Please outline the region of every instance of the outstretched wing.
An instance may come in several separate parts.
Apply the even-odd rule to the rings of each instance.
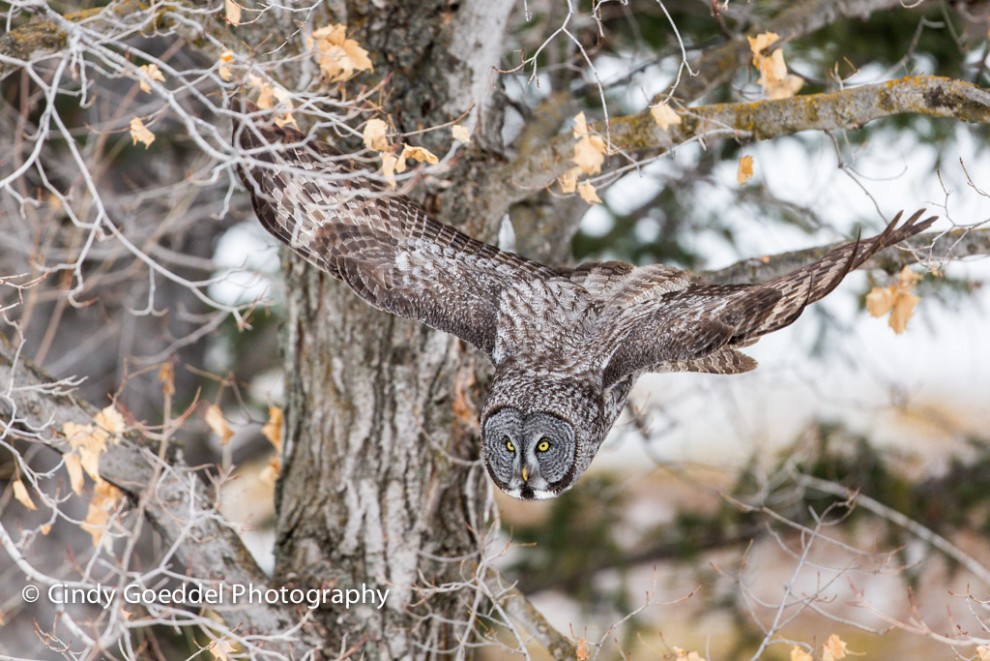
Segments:
[[[795,321],[807,305],[822,298],[834,289],[850,270],[857,268],[874,254],[928,228],[936,217],[919,220],[924,211],[918,211],[900,226],[900,212],[879,236],[835,247],[815,262],[769,282],[752,285],[715,285],[692,279],[683,272],[665,267],[650,267],[632,270],[610,296],[601,317],[603,332],[608,333],[611,353],[604,376],[606,388],[632,373],[644,371],[690,371],[732,373],[746,371],[755,367],[756,361],[734,350]]]
[[[404,197],[388,193],[382,186],[350,168],[330,145],[308,142],[303,134],[293,129],[243,124],[235,127],[234,142],[242,147],[244,159],[238,173],[250,193],[257,216],[268,231],[309,262],[347,283],[360,297],[373,306],[453,334],[491,355],[495,342],[499,293],[511,281],[553,274],[553,269],[475,240],[431,218],[424,210]]]

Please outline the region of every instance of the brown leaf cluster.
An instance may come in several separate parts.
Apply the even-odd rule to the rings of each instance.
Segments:
[[[151,87],[149,81],[165,82],[165,76],[157,65],[152,63],[138,67],[139,71],[143,74],[139,81],[139,88],[146,93],[151,93]]]
[[[394,154],[399,147],[390,143],[387,134],[387,124],[381,119],[371,119],[366,123],[363,133],[364,142],[367,148],[379,152],[382,160],[382,175],[394,190],[396,186],[395,174],[404,172],[408,166],[407,161],[416,161],[434,165],[439,161],[438,157],[425,148],[404,143],[398,155]]]
[[[274,118],[275,123],[280,127],[291,125],[298,128],[293,115],[294,105],[289,91],[279,85],[270,83],[253,74],[248,77],[248,85],[258,92],[257,107],[265,110],[277,107],[280,111]]]
[[[324,78],[331,83],[348,81],[361,71],[373,71],[373,66],[367,51],[360,46],[356,40],[346,38],[346,26],[342,24],[326,26],[315,31],[307,38],[307,46],[317,60]]]
[[[72,450],[64,455],[64,461],[72,489],[77,495],[81,495],[84,483],[84,474],[89,476],[94,483],[94,489],[87,514],[81,526],[91,535],[94,546],[98,544],[113,512],[123,499],[123,494],[99,475],[99,461],[109,442],[119,443],[119,435],[125,431],[126,425],[120,413],[111,405],[100,411],[89,424],[63,423],[62,431]]]
[[[923,276],[912,271],[906,265],[899,274],[896,282],[888,287],[874,287],[866,297],[866,308],[873,317],[880,317],[889,313],[888,325],[898,334],[903,332],[920,298],[912,292]]]
[[[593,175],[601,172],[607,150],[607,146],[601,137],[590,132],[583,111],[574,117],[573,135],[576,139],[572,160],[574,166],[557,178],[563,193],[572,193],[577,192],[587,203],[602,203],[592,183],[586,180],[578,183],[578,179],[581,174]]]
[[[780,99],[792,97],[803,87],[803,79],[788,72],[782,49],[778,48],[768,56],[763,56],[762,51],[780,39],[778,34],[771,32],[766,32],[753,37],[747,37],[753,57],[753,64],[760,72],[759,84],[763,87],[768,99]]]

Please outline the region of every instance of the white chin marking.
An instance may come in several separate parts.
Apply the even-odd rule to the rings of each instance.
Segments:
[[[504,493],[516,499],[527,501],[536,500],[546,500],[558,497],[556,493],[548,490],[538,489],[526,490],[533,495],[529,498],[522,496],[523,489],[520,487],[516,487],[502,490]]]

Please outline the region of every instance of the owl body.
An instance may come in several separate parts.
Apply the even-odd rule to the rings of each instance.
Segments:
[[[458,336],[490,358],[495,368],[488,395],[481,411],[481,457],[496,485],[510,495],[526,499],[554,497],[570,488],[586,470],[625,403],[634,382],[644,372],[690,371],[732,375],[756,368],[756,361],[737,350],[793,322],[807,305],[830,293],[850,270],[863,264],[870,256],[927,228],[935,218],[920,220],[920,211],[900,225],[900,214],[876,237],[835,247],[818,260],[769,282],[749,285],[715,285],[663,264],[637,267],[618,261],[585,263],[574,268],[547,266],[481,242],[435,220],[406,197],[395,195],[346,162],[328,145],[314,143],[295,129],[246,123],[235,127],[234,141],[244,153],[238,171],[250,193],[256,214],[267,230],[310,264],[343,281],[370,305]]]

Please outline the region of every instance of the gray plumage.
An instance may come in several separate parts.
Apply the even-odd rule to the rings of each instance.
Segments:
[[[767,283],[748,285],[714,285],[662,264],[640,267],[617,261],[585,263],[575,268],[549,267],[475,240],[432,219],[422,208],[354,171],[331,146],[312,142],[296,130],[243,124],[235,128],[235,138],[251,165],[238,168],[259,219],[267,230],[310,263],[345,282],[370,305],[456,335],[485,353],[496,365],[490,391],[481,411],[482,455],[492,479],[503,491],[520,498],[550,498],[570,488],[588,467],[623,406],[637,377],[644,372],[690,371],[732,375],[753,369],[757,362],[737,350],[765,334],[791,324],[807,305],[823,297],[872,255],[927,228],[935,218],[920,220],[921,210],[899,226],[900,213],[879,236],[837,247],[815,262]]]

